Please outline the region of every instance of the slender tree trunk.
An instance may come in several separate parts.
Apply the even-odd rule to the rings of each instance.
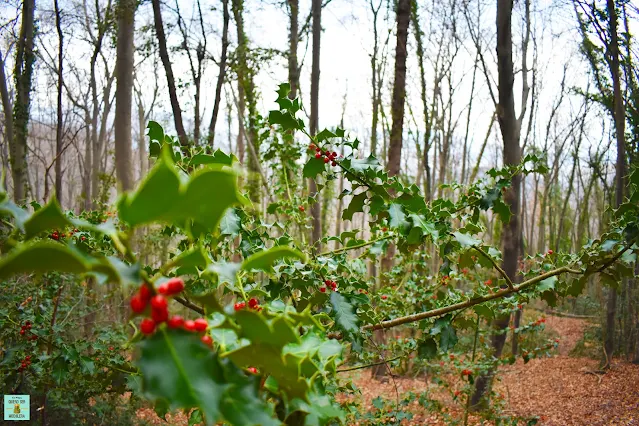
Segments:
[[[289,45],[288,68],[288,79],[291,89],[289,95],[289,99],[295,99],[297,96],[299,85],[298,45],[299,41],[299,0],[287,0],[289,8]]]
[[[519,132],[520,124],[515,113],[513,84],[514,86],[514,69],[512,55],[512,14],[513,0],[497,0],[497,57],[499,101],[498,108],[498,119],[503,140],[503,159],[504,165],[516,165],[520,163],[521,155],[519,141]],[[510,209],[512,215],[509,221],[503,228],[501,238],[503,256],[502,267],[510,279],[515,283],[518,278],[517,270],[520,247],[519,209],[520,187],[521,179],[519,175],[514,175],[511,186],[504,194],[504,200]],[[471,408],[476,411],[486,405],[488,396],[491,388],[494,371],[478,376],[475,384],[475,388],[471,398]],[[498,359],[502,353],[506,337],[504,331],[508,326],[510,315],[504,314],[495,319],[492,326],[495,332],[491,338],[493,356]]]
[[[132,163],[132,104],[134,53],[134,35],[135,25],[134,20],[136,4],[136,0],[119,0],[118,7],[117,54],[116,67],[116,74],[117,82],[115,95],[116,99],[115,114],[115,157],[117,177],[121,185],[122,190],[127,191],[133,188]]]
[[[63,204],[62,195],[62,151],[63,145],[62,141],[63,133],[63,116],[62,105],[63,75],[63,35],[61,23],[61,15],[58,0],[54,0],[54,4],[56,27],[59,42],[57,76],[58,80],[57,85],[57,111],[56,134],[56,147],[55,170],[55,192],[57,200],[61,205]]]
[[[376,156],[378,140],[377,129],[379,121],[379,112],[380,100],[378,96],[378,74],[379,70],[378,59],[379,44],[378,35],[378,22],[377,20],[379,11],[382,5],[382,0],[380,0],[379,5],[375,7],[372,0],[369,1],[371,10],[373,14],[373,32],[374,40],[373,53],[371,57],[372,87],[372,113],[371,136],[371,155]]]
[[[35,60],[34,41],[36,28],[34,24],[35,14],[35,0],[24,0],[22,4],[22,18],[20,32],[17,44],[17,50],[14,68],[15,87],[16,93],[13,109],[13,125],[14,137],[10,146],[12,175],[14,184],[14,199],[18,204],[25,203],[28,185],[27,178],[27,146],[28,128],[30,113],[30,107],[33,69]]]
[[[615,207],[619,207],[623,202],[625,189],[626,167],[625,140],[625,110],[621,86],[619,55],[619,45],[617,29],[618,23],[617,11],[613,0],[607,0],[608,23],[610,35],[610,43],[608,47],[610,58],[610,70],[613,83],[613,116],[615,124],[616,147],[617,149],[615,187]],[[605,363],[609,366],[613,356],[614,348],[615,321],[617,292],[615,288],[610,288],[608,293],[605,336],[604,347],[607,359]]]
[[[6,143],[3,147],[4,150],[8,146],[12,146],[14,139],[13,124],[12,111],[13,109],[9,95],[8,86],[8,82],[5,70],[5,63],[1,51],[0,53],[0,97],[2,102],[2,106],[4,114],[4,121],[5,125],[4,130],[5,141]],[[3,188],[6,190],[6,183],[2,181]],[[3,167],[5,166],[4,161],[6,157],[3,153]]]
[[[222,43],[222,50],[220,58],[219,71],[216,86],[214,105],[211,121],[209,127],[209,144],[212,146],[214,142],[215,134],[215,129],[220,107],[222,86],[224,82],[226,71],[227,54],[229,42],[228,39],[228,35],[230,16],[228,6],[228,0],[222,0],[223,6],[223,20]]]
[[[179,104],[171,62],[169,57],[165,34],[164,32],[163,21],[161,13],[160,0],[152,0],[155,30],[158,41],[159,53],[166,75],[170,101],[174,119],[174,123],[181,145],[185,146],[189,144],[185,130],[182,117],[182,111]]]
[[[313,137],[318,131],[319,103],[320,56],[321,28],[321,22],[322,0],[312,0],[312,59],[311,82],[311,103],[310,126],[310,133]],[[316,252],[320,250],[319,241],[321,238],[321,207],[317,195],[318,191],[315,179],[309,179],[309,188],[310,196],[315,198],[315,202],[311,206],[311,214],[313,219],[312,238],[313,247]]]

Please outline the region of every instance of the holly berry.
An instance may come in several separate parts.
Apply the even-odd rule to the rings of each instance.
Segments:
[[[323,286],[319,288],[319,291],[323,293],[327,292],[326,291],[326,287],[323,287]]]
[[[247,370],[249,372],[256,375],[260,373],[259,372],[256,367],[248,367]]]
[[[322,158],[322,154],[319,152],[318,151],[315,155],[315,158],[318,159]]]
[[[210,347],[212,347],[213,343],[213,339],[208,335],[204,335],[201,337],[201,341],[205,344]]]
[[[165,295],[168,295],[169,293],[168,282],[167,282],[160,284],[157,289],[158,293]]]
[[[150,300],[153,296],[153,294],[150,289],[146,283],[143,283],[140,287],[138,293],[141,299],[145,301],[146,301]]]
[[[20,334],[23,335],[27,332],[26,331],[23,327],[20,331]]]
[[[160,311],[162,310],[166,310],[168,306],[168,303],[166,299],[163,295],[156,295],[150,301],[152,309]]]
[[[83,235],[81,238],[82,241],[85,241],[86,239],[85,235],[84,237]]]
[[[450,360],[454,360],[455,359],[455,355],[454,354],[450,354],[449,356]]]
[[[457,397],[460,395],[461,395],[462,392],[460,390],[456,390],[454,393],[454,396]]]
[[[144,318],[141,322],[140,325],[140,329],[143,334],[148,335],[152,334],[155,330],[156,326],[156,322],[152,319],[148,318]]]
[[[335,161],[332,161],[331,164],[334,168],[337,164]]]
[[[245,302],[237,302],[239,303],[235,303],[234,308],[235,311],[239,311],[245,308],[246,305]]]
[[[183,291],[185,286],[183,280],[179,278],[173,278],[166,282],[166,284],[168,289],[168,294],[172,295],[177,294]]]
[[[156,323],[160,323],[164,322],[168,320],[168,311],[165,309],[159,310],[153,309],[151,313],[152,318]]]
[[[110,350],[108,351],[113,351],[114,349],[113,345],[112,347],[111,345],[108,349]]]
[[[304,212],[305,210],[304,206],[299,206],[298,208],[300,212]]]
[[[315,144],[313,143],[311,143],[308,148],[310,150],[315,150],[317,148]]]
[[[201,331],[205,331],[208,327],[208,322],[206,319],[202,318],[199,318],[194,321],[195,330],[201,332]]]
[[[196,331],[196,326],[194,321],[192,320],[186,320],[184,323],[184,329],[188,331]]]
[[[472,371],[467,369],[465,369],[462,371],[462,375],[465,376],[470,376],[472,373]]]
[[[251,309],[256,309],[259,305],[259,303],[257,299],[255,298],[251,298],[248,304]]]
[[[130,303],[130,305],[133,312],[138,314],[143,312],[145,310],[147,303],[148,302],[144,300],[139,296],[141,295],[135,295],[131,298]]]
[[[324,163],[329,163],[331,161],[329,157],[324,157]]]
[[[552,255],[554,253],[552,249],[549,249],[547,252],[548,255]]]
[[[177,315],[176,315],[172,317],[167,321],[167,324],[170,329],[171,328],[175,329],[180,328],[185,324],[184,320],[181,316]]]
[[[385,300],[389,297],[387,295],[383,295],[380,297],[384,300]]]
[[[487,286],[493,285],[492,284],[492,280],[490,279],[487,280],[483,283]]]

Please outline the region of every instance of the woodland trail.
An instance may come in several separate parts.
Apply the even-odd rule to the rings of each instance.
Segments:
[[[559,353],[553,357],[534,359],[525,364],[521,359],[512,365],[502,368],[495,389],[504,396],[508,414],[528,417],[540,416],[539,426],[591,426],[608,425],[639,426],[639,366],[617,360],[605,375],[594,374],[598,367],[598,361],[589,358],[568,356],[582,336],[587,325],[587,320],[552,316],[547,316],[546,326],[560,336]],[[362,390],[362,405],[372,406],[371,401],[378,396],[389,398],[395,395],[395,387],[392,381],[384,384],[370,380],[368,373],[353,374],[353,381]],[[409,409],[416,415],[407,425],[447,425],[438,415],[424,412],[415,402]],[[395,378],[400,396],[410,391],[423,392],[426,388],[423,378],[413,379]],[[439,398],[443,402],[447,412],[455,419],[463,419],[463,408],[461,403],[452,401],[449,396]],[[481,424],[471,416],[469,424]]]
[[[605,425],[628,426],[639,426],[639,366],[616,360],[606,375],[595,374],[599,362],[589,358],[568,356],[582,336],[587,325],[587,320],[546,315],[546,326],[561,337],[558,354],[549,358],[532,359],[526,364],[520,359],[515,364],[502,368],[496,390],[504,396],[508,414],[522,416],[541,416],[538,425],[551,426],[600,426]],[[423,378],[396,378],[394,382],[382,383],[371,380],[368,370],[360,370],[349,375],[363,394],[358,398],[361,402],[363,410],[372,408],[372,400],[377,397],[392,398],[399,392],[400,397],[410,391],[417,393],[423,392],[428,386]],[[439,415],[427,412],[415,402],[407,408],[415,415],[412,420],[402,424],[443,426],[447,424]],[[151,408],[138,410],[138,418],[148,424],[188,425],[188,421],[182,413],[167,414],[167,423],[160,420]],[[455,403],[447,394],[439,398],[447,411],[454,419],[463,419],[463,408],[460,402]],[[471,416],[469,424],[481,424]],[[454,385],[457,378],[449,382]]]

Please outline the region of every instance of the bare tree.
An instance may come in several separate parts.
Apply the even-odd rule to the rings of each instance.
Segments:
[[[312,0],[312,60],[311,83],[311,104],[310,127],[310,133],[313,137],[318,131],[319,103],[320,56],[321,28],[322,0]],[[315,198],[315,202],[311,206],[311,214],[313,219],[312,238],[313,247],[316,251],[320,250],[319,244],[322,229],[321,222],[321,214],[320,201],[317,195],[317,186],[315,180],[311,178],[309,181],[309,186],[310,196]]]
[[[221,93],[226,73],[227,61],[227,54],[229,43],[228,36],[230,16],[228,5],[228,0],[222,0],[223,6],[223,20],[222,43],[222,50],[219,63],[219,71],[217,79],[213,110],[208,132],[209,132],[209,144],[213,145],[215,136],[215,129],[220,107]]]

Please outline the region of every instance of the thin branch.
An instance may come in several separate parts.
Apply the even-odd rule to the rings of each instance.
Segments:
[[[493,258],[482,249],[480,247],[473,245],[472,248],[473,248],[489,260],[497,271],[499,272],[506,281],[509,289],[514,291],[514,286],[512,281],[508,276],[506,272],[497,264]]]
[[[352,371],[371,367],[383,364],[394,361],[403,357],[405,355],[400,355],[393,358],[387,360],[369,364],[357,366],[341,369],[336,370],[337,373]]]
[[[380,241],[391,238],[394,235],[389,235],[371,240],[366,242],[351,246],[343,247],[339,249],[334,250],[325,252],[318,255],[319,256],[327,256],[341,253],[342,252],[356,249],[368,246]]]

